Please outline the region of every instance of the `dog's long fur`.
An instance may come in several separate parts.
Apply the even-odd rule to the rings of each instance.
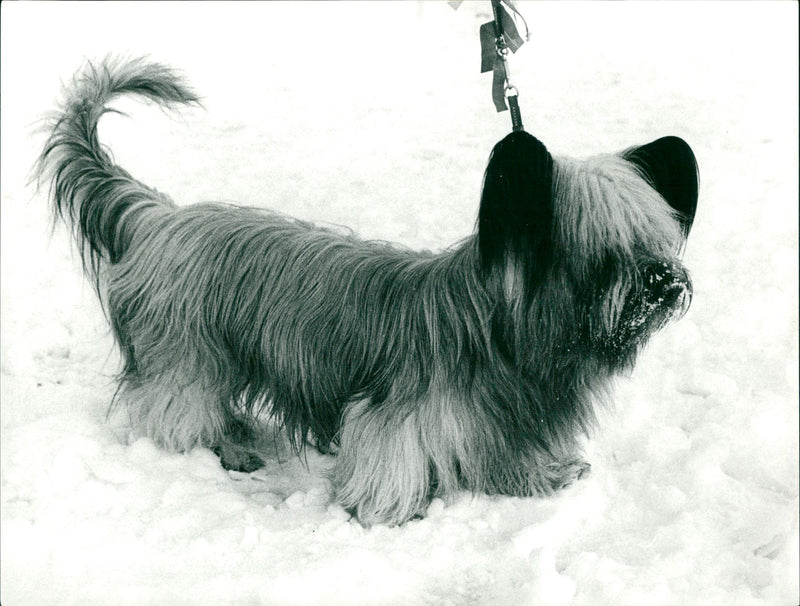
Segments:
[[[113,96],[136,93],[166,106],[197,103],[197,97],[170,68],[140,60],[86,66],[69,88],[39,162],[40,179],[49,178],[55,213],[73,227],[87,274],[97,284],[124,359],[118,398],[127,405],[135,428],[165,447],[184,451],[198,445],[216,448],[226,466],[250,469],[260,462],[251,456],[256,417],[265,407],[286,430],[296,449],[310,442],[324,450],[339,450],[334,479],[337,499],[364,523],[401,523],[422,512],[431,496],[460,490],[519,495],[545,495],[577,478],[588,466],[578,455],[577,437],[591,425],[593,400],[603,395],[613,374],[630,365],[649,335],[688,308],[692,285],[678,257],[693,219],[697,197],[697,171],[693,153],[683,141],[672,136],[622,153],[582,161],[552,157],[540,141],[525,132],[511,133],[493,149],[485,176],[476,234],[440,254],[419,253],[328,231],[263,210],[215,204],[181,207],[116,166],[97,138],[97,125]]]

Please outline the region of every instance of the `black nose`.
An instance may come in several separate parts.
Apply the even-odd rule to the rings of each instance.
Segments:
[[[671,310],[671,319],[676,320],[681,318],[688,310],[691,304],[693,292],[693,284],[687,271],[680,264],[661,262],[648,268],[645,274],[649,296],[656,301],[665,309]]]
[[[688,236],[696,213],[699,185],[699,174],[696,159],[691,148],[683,139],[673,136],[667,136],[656,140],[648,144],[625,151],[622,156],[637,166],[652,185],[679,214],[684,230],[684,234]]]

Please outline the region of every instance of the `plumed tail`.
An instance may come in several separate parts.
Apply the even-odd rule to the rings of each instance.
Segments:
[[[53,120],[51,133],[39,158],[35,171],[37,182],[50,181],[50,195],[54,216],[63,219],[72,229],[79,248],[86,273],[98,284],[100,267],[103,262],[115,263],[122,257],[129,243],[136,220],[147,208],[172,203],[168,198],[131,177],[129,173],[115,164],[108,151],[100,144],[97,134],[98,123],[103,114],[113,110],[106,106],[114,97],[124,94],[139,95],[168,108],[181,104],[198,104],[198,98],[174,71],[167,67],[141,59],[125,61],[107,59],[97,64],[88,63],[65,89],[65,101]]]

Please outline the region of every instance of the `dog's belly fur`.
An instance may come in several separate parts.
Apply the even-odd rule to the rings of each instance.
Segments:
[[[672,136],[617,154],[581,161],[554,159],[540,142],[525,132],[512,133],[495,146],[486,171],[476,233],[441,254],[422,253],[322,229],[266,211],[219,204],[179,207],[114,164],[97,139],[97,123],[114,94],[135,93],[167,105],[196,102],[196,97],[170,68],[140,61],[89,66],[67,90],[67,98],[40,159],[39,176],[51,178],[54,212],[72,226],[87,272],[101,295],[124,360],[116,402],[125,403],[135,430],[172,450],[213,447],[226,467],[248,471],[262,464],[259,422],[267,412],[299,451],[308,443],[338,455],[332,478],[336,499],[363,523],[400,523],[423,513],[432,496],[462,491],[543,496],[579,478],[589,466],[579,457],[578,438],[592,422],[594,401],[605,396],[611,376],[630,365],[651,334],[688,309],[692,283],[678,257],[691,227],[697,200],[697,168],[687,143]]]

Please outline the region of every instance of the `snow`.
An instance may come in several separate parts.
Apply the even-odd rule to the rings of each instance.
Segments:
[[[0,530],[0,599],[5,606],[52,604],[453,604],[798,604],[798,127],[797,3],[517,3],[531,26],[532,38],[510,61],[525,125],[556,153],[580,156],[623,149],[670,133],[687,138],[698,156],[702,180],[698,212],[685,256],[696,289],[690,312],[651,341],[630,377],[620,378],[615,403],[586,447],[592,474],[550,499],[522,499],[463,494],[430,504],[427,517],[396,528],[362,528],[331,502],[327,474],[333,460],[310,451],[299,461],[278,444],[266,467],[252,474],[225,473],[208,449],[171,455],[143,439],[131,440],[124,414],[105,419],[118,361],[105,321],[62,227],[51,233],[44,195],[26,182],[42,138],[38,122],[84,57],[146,54],[182,69],[204,97],[205,110],[187,110],[173,117],[132,101],[118,103],[131,117],[107,116],[101,134],[122,166],[179,201],[217,199],[264,205],[306,219],[349,226],[362,235],[437,250],[471,233],[487,152],[510,129],[509,115],[494,113],[490,76],[479,72],[478,25],[488,19],[488,2],[465,3],[455,12],[445,3],[2,3],[2,526]]]

